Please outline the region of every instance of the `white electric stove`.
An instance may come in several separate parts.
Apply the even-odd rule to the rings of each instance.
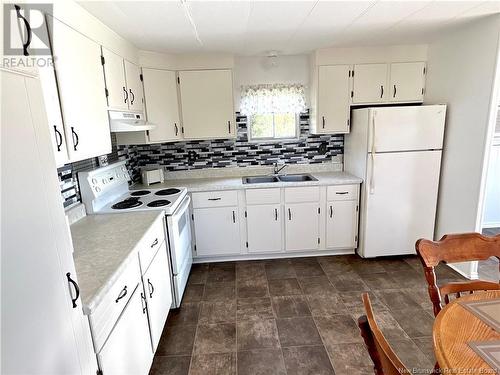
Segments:
[[[191,218],[189,212],[190,199],[186,188],[181,187],[158,189],[129,190],[130,177],[125,165],[125,161],[123,161],[90,171],[80,172],[78,176],[82,199],[88,214],[97,214],[155,210],[160,210],[164,212],[166,218],[168,249],[170,261],[170,271],[172,279],[173,307],[180,307],[182,298],[188,279],[192,263]]]

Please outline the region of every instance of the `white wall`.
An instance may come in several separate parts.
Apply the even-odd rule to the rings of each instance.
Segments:
[[[483,218],[483,228],[488,227],[500,227],[500,133],[494,139],[489,161],[485,197],[485,204]]]
[[[142,67],[171,70],[192,70],[215,69],[233,69],[235,63],[233,54],[221,53],[198,53],[176,54],[171,54],[148,51],[139,51],[139,62]]]
[[[258,57],[236,57],[233,74],[234,78],[234,83],[235,109],[239,110],[241,86],[248,85],[281,83],[290,84],[294,83],[299,84],[303,84],[306,88],[306,96],[308,99],[309,71],[309,55],[291,55],[287,56],[278,56],[276,59],[277,66],[271,66],[269,58],[260,56]]]

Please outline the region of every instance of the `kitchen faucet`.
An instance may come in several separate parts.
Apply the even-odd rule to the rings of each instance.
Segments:
[[[287,167],[287,164],[282,164],[280,167],[279,165],[276,161],[274,164],[273,162],[273,173],[274,175],[278,175],[283,169]]]

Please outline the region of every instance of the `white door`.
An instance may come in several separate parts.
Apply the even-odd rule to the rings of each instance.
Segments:
[[[68,281],[67,273],[77,283],[72,256],[72,245],[61,199],[54,156],[51,151],[51,141],[41,88],[38,80],[7,72],[1,71],[1,91],[8,94],[1,97],[1,163],[2,173],[10,177],[2,180],[1,241],[2,254],[1,271],[2,276],[1,293],[2,297],[1,312],[2,319],[1,374],[82,374],[95,373],[97,368],[91,340],[88,322],[83,315],[80,299],[75,297],[76,289]],[[29,183],[19,184],[27,175],[30,179]],[[24,235],[29,227],[29,236]]]
[[[232,75],[231,70],[206,70],[204,71],[180,71],[179,73],[182,114],[184,133],[184,138],[195,139],[226,138],[236,137],[236,125],[234,119],[233,90]]]
[[[287,204],[285,207],[285,224],[286,250],[290,251],[299,250],[312,250],[317,249],[319,245],[318,241],[319,237],[319,208],[318,203],[299,203],[295,204]]]
[[[102,47],[102,55],[104,59],[104,69],[105,81],[108,95],[107,99],[109,108],[121,110],[128,110],[128,106],[129,96],[125,76],[124,59],[120,56]]]
[[[53,23],[52,42],[55,67],[59,91],[66,137],[71,161],[76,161],[100,155],[111,153],[111,142],[103,71],[101,63],[101,49],[99,45],[78,32],[49,16],[48,21]]]
[[[334,248],[351,249],[356,247],[357,225],[357,201],[353,200],[341,200],[337,201],[332,201],[327,203],[327,209],[326,248]]]
[[[125,73],[128,91],[128,99],[129,109],[135,111],[143,111],[143,88],[141,80],[141,72],[140,67],[124,59]]]
[[[125,374],[136,375],[147,375],[153,359],[153,353],[151,346],[144,296],[140,284],[135,290],[102,349],[98,355],[99,363],[103,374],[110,375],[121,375]]]
[[[248,251],[252,253],[271,252],[280,252],[282,249],[282,216],[281,207],[278,203],[277,205],[257,205],[247,206],[247,224],[248,246]]]
[[[69,157],[66,142],[66,137],[62,118],[61,109],[54,70],[53,67],[45,67],[39,69],[39,73],[40,81],[42,84],[43,91],[48,123],[51,135],[52,146],[57,168],[69,162]]]
[[[317,133],[349,133],[350,103],[350,77],[351,65],[336,65],[334,66],[320,66],[318,73],[318,108]]]
[[[386,101],[388,96],[387,84],[388,64],[360,64],[354,66],[353,91],[353,103],[376,103]]]
[[[240,243],[239,220],[238,207],[218,207],[216,208],[201,208],[193,210],[195,234],[196,251],[198,257],[205,256],[221,255],[240,254]]]
[[[446,105],[427,105],[425,106],[411,106],[378,108],[370,110],[368,129],[369,129],[368,152],[383,152],[417,150],[441,149],[443,144],[446,109]]]
[[[153,352],[155,352],[159,342],[172,302],[171,276],[166,246],[165,241],[158,251],[151,264],[143,277],[143,283],[147,301],[149,325],[150,329]]]
[[[364,216],[364,232],[360,237],[363,243],[360,250],[365,257],[371,257],[388,255],[415,254],[415,242],[420,238],[432,239],[434,234],[434,228],[439,180],[441,156],[441,151],[418,151],[414,152],[388,153],[375,154],[373,159],[368,156],[368,171],[364,194],[364,207],[360,210]]]
[[[143,79],[145,100],[146,115],[148,121],[156,125],[156,128],[149,131],[149,141],[154,142],[173,141],[182,139],[181,126],[179,114],[179,107],[175,72],[166,70],[148,69],[142,68]]]
[[[389,101],[400,102],[416,101],[419,102],[423,101],[424,92],[425,70],[425,62],[408,62],[406,63],[392,63],[390,66],[390,89],[391,91]]]

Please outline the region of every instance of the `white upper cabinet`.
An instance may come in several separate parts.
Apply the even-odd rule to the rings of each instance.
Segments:
[[[102,47],[103,64],[107,91],[107,99],[109,107],[115,109],[128,110],[128,92],[125,78],[124,61],[122,57]]]
[[[419,102],[423,101],[425,77],[425,62],[407,62],[405,63],[392,63],[390,66],[390,91],[391,89],[389,100],[395,102],[404,102],[415,101]]]
[[[143,76],[146,115],[148,121],[156,125],[156,128],[149,131],[149,140],[151,143],[156,142],[173,141],[182,139],[177,89],[176,77],[175,72],[165,70],[149,69],[143,68],[142,72]]]
[[[318,91],[316,133],[349,133],[350,105],[351,100],[350,95],[351,65],[334,65],[332,66],[320,66],[318,70]]]
[[[71,162],[105,154],[111,153],[111,143],[104,80],[101,62],[101,47],[75,30],[48,16],[48,20],[53,23],[52,43],[55,67],[65,131],[66,141]]]
[[[129,109],[135,111],[143,111],[143,89],[141,79],[141,72],[140,67],[126,60],[124,60],[126,83],[127,81],[128,95],[128,99]]]
[[[202,71],[179,71],[179,79],[183,126],[184,128],[184,138],[192,139],[231,138],[236,136],[236,125],[234,119],[233,90],[232,70],[204,70]]]
[[[360,64],[354,66],[353,89],[353,103],[377,103],[387,101],[388,93],[387,85],[388,65],[384,63],[380,64]]]

